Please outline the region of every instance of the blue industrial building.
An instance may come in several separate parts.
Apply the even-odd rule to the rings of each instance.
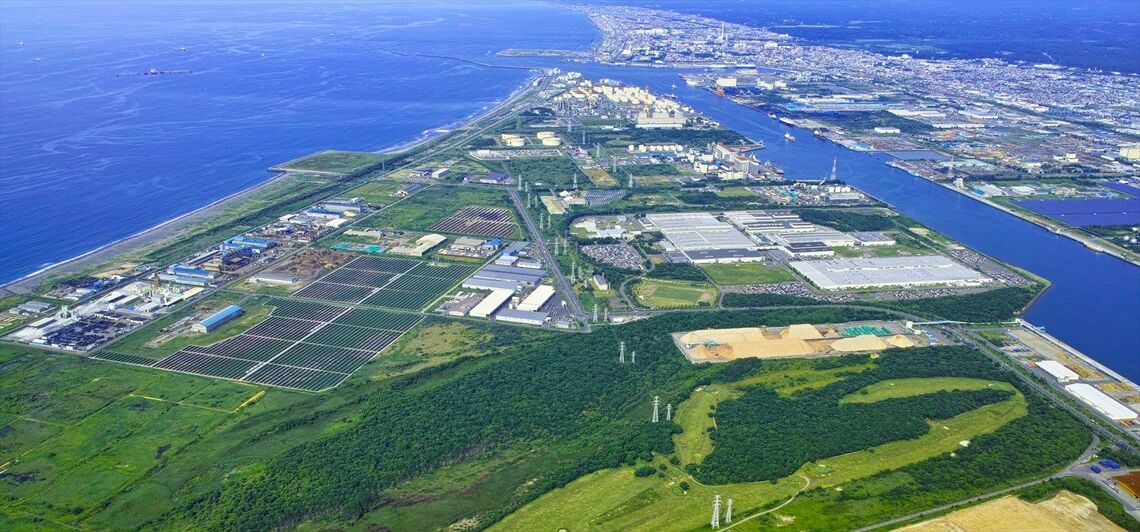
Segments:
[[[227,240],[222,246],[222,250],[241,250],[250,249],[257,253],[265,251],[276,246],[276,242],[266,239],[249,237],[242,235]]]
[[[191,331],[204,334],[214,330],[219,326],[241,315],[243,311],[241,307],[237,305],[231,305],[191,326]]]

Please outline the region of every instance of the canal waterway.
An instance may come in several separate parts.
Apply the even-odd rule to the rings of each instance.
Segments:
[[[758,110],[739,105],[703,89],[685,85],[674,70],[590,65],[572,66],[592,77],[605,77],[637,85],[648,85],[653,92],[674,93],[683,103],[754,140],[763,140],[767,146],[757,157],[779,164],[791,179],[822,178],[828,176],[835,159],[839,178],[893,205],[900,212],[972,248],[1048,279],[1053,285],[1031,307],[1024,318],[1135,382],[1140,380],[1140,269],[1119,259],[1091,251],[1079,243],[936,184],[884,164],[890,159],[886,155],[856,152],[813,136],[808,130],[786,126]],[[789,143],[783,135],[790,131],[797,140]]]

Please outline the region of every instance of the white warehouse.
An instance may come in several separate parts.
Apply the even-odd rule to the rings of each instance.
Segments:
[[[1079,380],[1079,375],[1061,363],[1053,360],[1044,360],[1037,363],[1038,367],[1053,377],[1060,383],[1071,382]]]
[[[988,282],[989,278],[946,257],[937,255],[873,258],[850,258],[810,261],[792,261],[788,264],[821,289],[832,290],[896,287],[911,287],[936,285],[959,286],[976,286]]]
[[[1098,389],[1088,384],[1081,383],[1066,385],[1064,389],[1100,413],[1115,421],[1125,421],[1137,419],[1138,414]]]

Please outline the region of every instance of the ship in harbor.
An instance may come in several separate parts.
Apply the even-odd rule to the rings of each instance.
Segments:
[[[794,142],[797,140],[796,139],[790,132],[786,132],[784,135],[785,140],[790,142]]]

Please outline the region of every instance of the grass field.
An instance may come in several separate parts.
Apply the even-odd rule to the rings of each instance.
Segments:
[[[408,185],[405,183],[390,181],[373,181],[350,190],[336,196],[341,199],[358,198],[367,203],[373,203],[388,204],[400,199],[392,195],[396,192]]]
[[[632,467],[605,470],[589,474],[530,503],[490,528],[494,531],[541,530],[689,530],[707,527],[713,495],[721,495],[722,499],[733,498],[737,515],[747,510],[786,500],[806,485],[800,478],[783,479],[774,484],[768,482],[711,487],[698,484],[678,468],[667,466],[663,476],[634,477]],[[681,482],[688,482],[690,489],[684,492],[679,486]],[[650,489],[654,495],[645,496]]]
[[[708,283],[700,282],[690,282],[656,279],[644,279],[635,286],[635,292],[639,303],[650,308],[671,308],[705,306],[713,304],[716,300],[716,289]]]
[[[914,378],[889,380],[878,382],[842,399],[840,403],[869,403],[887,399],[908,397],[945,390],[978,390],[988,388],[1011,389],[1007,386],[1002,386],[986,380],[956,377],[933,377],[931,378]]]
[[[539,157],[510,159],[501,163],[503,167],[510,175],[520,176],[533,183],[542,183],[546,185],[565,186],[571,184],[575,175],[579,176],[579,183],[585,183],[586,177],[570,157],[560,157]]]
[[[617,181],[610,175],[606,169],[598,167],[585,169],[584,172],[591,182],[600,187],[611,187],[617,185]]]
[[[65,526],[76,526],[99,512],[127,486],[136,483],[229,418],[242,415],[237,408],[259,392],[260,388],[112,364],[92,363],[76,356],[58,355],[0,347],[0,363],[6,368],[0,380],[0,463],[9,463],[3,486],[3,514],[16,518],[41,517]]]
[[[480,206],[506,208],[510,210],[516,222],[516,232],[510,238],[521,238],[524,234],[517,224],[517,217],[507,193],[498,190],[474,188],[463,188],[447,186],[432,186],[397,204],[380,211],[362,223],[366,226],[417,231],[427,231],[430,226],[466,206]]]
[[[364,152],[334,151],[329,150],[294,161],[285,164],[279,167],[288,170],[326,172],[342,174],[350,173],[382,160],[386,157],[380,154]]]
[[[792,281],[796,279],[791,273],[784,269],[760,263],[735,263],[733,264],[704,264],[700,266],[716,284],[725,285],[771,284]]]
[[[931,424],[931,431],[918,439],[892,442],[874,448],[804,465],[799,471],[774,483],[764,482],[705,487],[660,456],[655,458],[653,465],[667,464],[663,474],[636,478],[632,466],[591,473],[532,502],[494,526],[491,530],[687,530],[706,526],[713,494],[734,499],[735,514],[740,517],[779,506],[809,482],[811,486],[835,487],[849,481],[911,464],[958,448],[960,442],[994,430],[1026,414],[1025,398],[1018,393],[1012,399]],[[677,410],[675,420],[685,431],[674,436],[677,457],[683,464],[700,462],[713,448],[707,431],[716,421],[707,414],[718,403],[740,395],[740,387],[764,385],[786,394],[811,386],[824,386],[842,378],[840,372],[859,370],[859,366],[828,370],[803,369],[790,360],[787,369],[779,369],[735,383],[706,385],[697,389]],[[993,387],[1016,391],[1009,383],[973,379],[935,378],[886,381],[871,386],[857,396],[863,403],[945,390]],[[758,530],[755,520],[740,528],[747,530]],[[690,488],[686,493],[678,486],[685,481]]]
[[[736,187],[726,187],[716,192],[716,195],[723,197],[754,197],[759,195],[747,187],[738,186]]]

